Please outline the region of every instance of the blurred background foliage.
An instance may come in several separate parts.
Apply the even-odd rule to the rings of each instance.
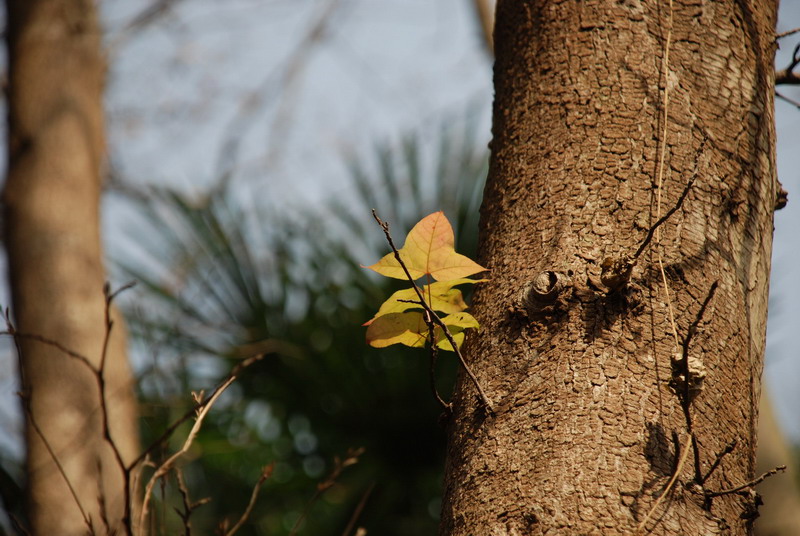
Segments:
[[[367,504],[357,521],[375,535],[434,534],[438,517],[444,453],[444,429],[438,424],[441,411],[430,390],[428,353],[399,346],[378,350],[366,346],[364,323],[400,283],[372,275],[359,265],[372,263],[389,250],[382,233],[369,214],[372,207],[390,224],[398,244],[417,220],[442,208],[455,227],[458,251],[474,257],[480,199],[487,170],[488,150],[477,135],[472,113],[445,122],[428,135],[411,134],[348,158],[349,185],[311,211],[270,204],[245,209],[231,182],[223,180],[204,194],[191,196],[165,188],[152,188],[135,199],[143,217],[131,231],[131,240],[141,243],[135,254],[117,262],[127,278],[141,282],[134,300],[127,301],[127,315],[140,352],[148,357],[140,381],[143,410],[143,442],[146,446],[191,405],[190,390],[208,389],[242,358],[265,351],[269,356],[246,371],[213,409],[183,469],[190,491],[213,499],[191,516],[196,527],[211,527],[227,517],[233,523],[242,512],[263,466],[276,463],[245,534],[289,534],[298,517],[305,514],[303,534],[341,535],[362,500]],[[346,469],[334,486],[308,507],[316,486],[332,470],[334,457],[364,447],[359,463]],[[440,392],[449,396],[456,368],[452,354],[443,353],[435,374]],[[180,504],[174,485],[168,486],[161,522],[177,531],[171,506]],[[167,450],[176,451],[185,436],[186,430],[177,432]]]

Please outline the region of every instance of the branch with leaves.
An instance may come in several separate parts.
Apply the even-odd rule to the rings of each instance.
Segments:
[[[383,304],[373,318],[364,324],[368,326],[366,337],[371,346],[380,348],[395,344],[402,344],[413,347],[422,347],[429,343],[433,352],[439,349],[454,352],[478,391],[482,402],[489,412],[493,413],[492,405],[460,351],[467,329],[480,327],[477,320],[465,311],[467,307],[462,294],[455,286],[486,281],[469,279],[468,276],[483,272],[485,268],[455,251],[455,239],[452,227],[443,212],[439,211],[424,218],[414,226],[407,236],[402,249],[396,247],[389,231],[389,225],[380,219],[373,208],[373,216],[383,231],[392,250],[375,264],[366,267],[384,276],[406,280],[411,284],[411,288],[396,292]],[[416,281],[424,277],[427,283],[420,287]],[[447,314],[442,319],[438,313]]]

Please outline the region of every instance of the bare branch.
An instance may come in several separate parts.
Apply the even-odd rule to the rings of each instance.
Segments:
[[[183,521],[184,529],[184,536],[191,536],[191,523],[190,519],[193,512],[198,508],[210,502],[212,498],[206,497],[194,502],[191,501],[190,494],[181,470],[176,468],[175,472],[178,485],[179,492],[181,496],[183,504],[183,511],[173,508]]]
[[[784,95],[777,91],[775,91],[775,96],[784,101],[799,109],[800,109],[800,102],[796,100],[790,98]]]
[[[352,531],[355,527],[357,521],[366,504],[367,501],[375,486],[375,482],[372,482],[363,494],[350,519],[345,529],[342,534],[342,536],[349,536]]]
[[[274,467],[274,462],[269,465],[264,467],[258,480],[253,488],[249,502],[245,510],[240,518],[232,528],[225,533],[225,536],[233,536],[243,525],[249,517],[254,507],[261,488],[266,481],[272,474]]]
[[[18,393],[22,401],[23,408],[32,426],[41,440],[65,482],[91,534],[94,533],[93,525],[91,520],[84,509],[76,492],[72,484],[52,447],[39,426],[30,407],[30,399],[33,393],[29,390]],[[10,335],[13,339],[17,354],[21,360],[22,352],[19,343],[19,338],[25,338],[24,334],[17,332],[15,327],[11,321],[10,313],[7,309],[4,313],[7,329],[5,332],[0,332],[0,335]],[[46,344],[50,343],[54,346],[71,356],[79,360],[91,368],[91,365],[85,357],[69,350],[57,343],[34,336],[28,337],[37,340]],[[23,390],[30,388],[26,386],[23,377]],[[19,369],[21,373],[24,370],[20,362]]]
[[[775,72],[775,85],[800,85],[800,77],[794,71],[794,70],[800,62],[800,42],[795,47],[792,54],[792,58],[788,66],[784,69],[779,70]]]
[[[130,20],[124,27],[120,29],[117,35],[113,36],[107,48],[111,54],[115,51],[127,40],[135,33],[141,31],[171,13],[172,8],[181,0],[157,0],[141,11]]]
[[[723,458],[734,450],[738,442],[735,438],[733,441],[729,442],[721,452],[717,455],[715,460],[709,469],[700,481],[700,485],[704,485],[707,480],[713,474],[720,464]]]
[[[679,459],[673,474],[664,490],[654,503],[643,519],[638,525],[635,533],[638,534],[645,529],[647,523],[654,513],[659,505],[667,494],[669,493],[675,484],[681,472],[689,453],[692,436],[689,435],[684,445],[682,446]]]
[[[650,243],[658,227],[667,221],[682,205],[689,191],[693,185],[697,175],[696,172],[689,181],[680,195],[675,205],[652,225],[643,241],[632,258],[633,262],[636,261]]]
[[[204,420],[213,405],[224,391],[235,381],[242,370],[263,358],[267,354],[259,354],[239,363],[230,374],[214,391],[208,398],[196,403],[193,409],[197,411],[196,420],[181,448],[171,456],[157,468],[146,486],[140,519],[139,527],[144,527],[146,518],[148,514],[148,507],[153,489],[158,480],[170,471],[178,459],[186,453],[198,434]],[[162,434],[161,438],[148,449],[149,451],[159,444],[167,435]],[[138,458],[130,467],[134,467],[147,453]],[[173,431],[178,425],[174,424],[169,431]]]
[[[338,456],[334,458],[334,466],[330,474],[321,482],[317,485],[317,489],[312,497],[306,505],[303,511],[296,521],[288,536],[293,536],[297,534],[303,521],[307,516],[312,506],[319,498],[323,493],[333,486],[341,475],[344,469],[357,463],[359,458],[363,453],[365,449],[362,447],[355,449],[348,449],[347,456],[341,461]]]
[[[781,465],[770,470],[764,473],[755,479],[738,486],[731,488],[715,492],[706,492],[706,497],[711,498],[736,493],[755,486],[762,482],[767,478],[786,470],[786,465]]]
[[[795,28],[778,34],[776,34],[775,39],[777,40],[797,33],[800,32],[800,28]]]

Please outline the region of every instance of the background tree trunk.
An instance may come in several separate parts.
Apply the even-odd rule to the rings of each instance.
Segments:
[[[646,524],[650,534],[744,534],[749,530],[755,501],[751,495],[730,494],[707,500],[704,493],[741,485],[752,478],[765,330],[773,213],[776,197],[773,114],[774,2],[675,2],[672,19],[668,2],[527,2],[499,0],[495,32],[495,100],[491,167],[482,209],[479,262],[491,269],[491,281],[477,288],[473,308],[483,330],[467,342],[468,357],[495,406],[496,416],[484,416],[468,381],[459,380],[449,438],[441,534],[634,534],[667,485],[689,431],[681,398],[669,386],[673,362],[715,281],[719,285],[689,345],[689,356],[706,369],[705,383],[689,410],[697,445],[681,468],[679,481]],[[697,177],[681,209],[671,217],[634,267],[630,285],[611,293],[599,283],[603,259],[633,255],[653,223],[673,206],[693,175]],[[564,273],[572,281],[552,306],[524,305],[519,297],[526,283],[545,271]],[[663,185],[658,188],[660,144],[664,141],[664,85],[670,90]],[[732,439],[739,442],[703,486],[693,485]],[[671,38],[667,77],[661,75],[667,35]],[[669,292],[665,291],[657,255],[661,253]],[[674,311],[676,342],[669,311]]]
[[[19,332],[44,337],[86,357],[94,367],[99,367],[105,333],[104,275],[99,233],[98,206],[101,187],[100,170],[104,157],[102,94],[105,69],[95,3],[88,0],[7,0],[9,62],[9,170],[3,198],[6,247],[8,253],[14,315]],[[20,361],[26,419],[28,512],[33,534],[87,534],[87,518],[98,534],[121,529],[124,491],[122,473],[108,444],[103,441],[98,383],[88,367],[51,345],[20,336]],[[109,342],[105,370],[111,434],[126,461],[131,460],[137,447],[137,424],[130,370],[126,358],[124,325],[118,317]],[[54,456],[63,469],[64,474],[55,466]]]

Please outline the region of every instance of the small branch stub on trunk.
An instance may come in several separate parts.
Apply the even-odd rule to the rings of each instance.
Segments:
[[[522,288],[519,299],[519,304],[521,308],[530,313],[537,313],[549,306],[553,306],[557,301],[572,284],[570,277],[563,273],[551,271],[545,271],[538,274],[533,280],[526,283]]]
[[[619,290],[625,286],[630,279],[635,261],[624,255],[618,258],[609,257],[603,260],[601,267],[601,283],[611,291]]]

